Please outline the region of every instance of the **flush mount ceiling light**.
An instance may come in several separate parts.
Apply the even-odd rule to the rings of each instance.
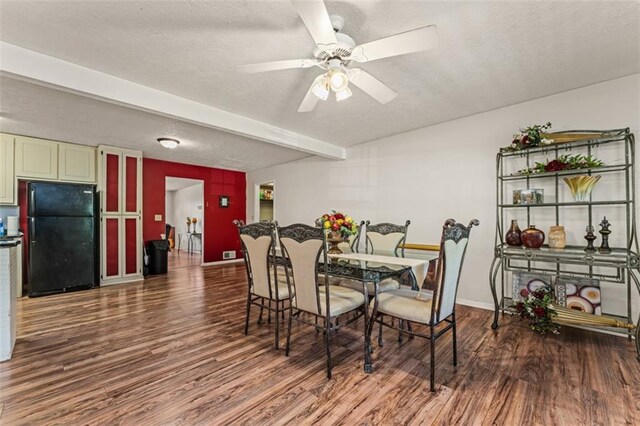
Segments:
[[[397,96],[396,92],[363,69],[352,67],[353,63],[365,63],[380,59],[423,51],[434,47],[439,39],[435,25],[426,26],[359,45],[348,35],[341,31],[344,25],[344,20],[341,16],[328,14],[323,0],[290,0],[315,42],[312,59],[304,59],[284,60],[238,66],[239,71],[247,73],[255,73],[296,68],[308,68],[317,66],[326,72],[316,78],[307,92],[298,110],[300,112],[308,112],[314,110],[319,100],[327,100],[330,89],[335,93],[337,101],[345,100],[352,95],[349,85],[354,85],[381,103],[386,104]]]
[[[173,149],[177,147],[178,146],[180,142],[178,140],[170,138],[158,138],[157,141],[164,147],[169,149]]]

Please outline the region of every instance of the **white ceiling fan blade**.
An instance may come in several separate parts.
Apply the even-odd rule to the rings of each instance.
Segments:
[[[321,78],[323,78],[323,75],[316,77],[316,78],[311,85],[308,90],[302,102],[299,107],[298,112],[310,112],[314,110],[317,104],[320,99],[313,93],[312,89]]]
[[[348,77],[351,84],[353,84],[368,94],[379,102],[385,104],[394,99],[397,95],[397,93],[373,76],[360,68],[356,68],[348,70]]]
[[[292,4],[303,21],[316,44],[337,44],[336,36],[323,0],[291,0]]]
[[[268,62],[251,64],[240,65],[237,67],[238,71],[245,73],[256,73],[288,69],[299,68],[308,68],[319,64],[319,61],[311,59],[297,59],[295,60],[285,60]]]
[[[383,58],[417,52],[429,49],[435,46],[438,41],[437,27],[433,25],[428,26],[409,31],[384,38],[357,46],[353,50],[349,58],[358,62],[367,62]]]

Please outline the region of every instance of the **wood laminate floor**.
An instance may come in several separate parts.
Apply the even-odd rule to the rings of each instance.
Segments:
[[[0,425],[75,424],[136,425],[293,424],[523,424],[602,425],[640,424],[640,366],[631,343],[622,338],[565,328],[560,336],[539,337],[514,318],[505,317],[497,335],[490,330],[490,311],[459,306],[459,367],[452,368],[450,335],[437,341],[437,393],[428,392],[428,345],[421,338],[398,344],[396,332],[386,331],[384,348],[375,347],[373,375],[362,372],[362,322],[341,331],[333,340],[334,367],[332,380],[326,380],[324,339],[307,326],[295,325],[290,358],[272,348],[273,325],[257,325],[253,315],[249,337],[242,334],[246,275],[243,265],[182,268],[137,284],[120,285],[80,292],[19,301],[19,338],[11,361],[0,363]]]

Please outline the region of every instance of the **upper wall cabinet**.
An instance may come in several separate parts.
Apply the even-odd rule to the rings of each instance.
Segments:
[[[58,144],[57,142],[27,137],[15,136],[15,168],[16,176],[21,177],[54,180],[58,180]]]
[[[35,138],[9,135],[15,140],[15,174],[18,178],[61,181],[70,182],[81,182],[96,183],[96,151],[95,147],[58,142]]]
[[[0,204],[16,204],[16,181],[14,171],[14,136],[2,134],[0,140]]]
[[[96,149],[93,147],[79,145],[60,143],[58,147],[58,172],[60,180],[83,182],[96,182]]]

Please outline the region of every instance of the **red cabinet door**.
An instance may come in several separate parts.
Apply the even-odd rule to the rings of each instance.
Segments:
[[[122,158],[123,168],[123,195],[122,199],[123,207],[122,213],[126,215],[141,213],[141,158],[138,156],[123,154]]]
[[[122,158],[121,154],[108,152],[102,152],[102,177],[103,181],[102,186],[103,195],[101,198],[101,204],[103,214],[120,214],[122,209],[121,202],[121,180]]]

